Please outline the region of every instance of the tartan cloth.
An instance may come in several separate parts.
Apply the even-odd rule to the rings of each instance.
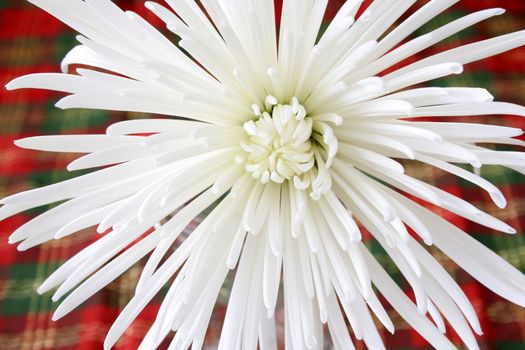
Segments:
[[[64,261],[96,238],[94,228],[23,252],[7,244],[7,238],[13,230],[47,208],[41,208],[14,216],[0,223],[0,350],[27,349],[100,349],[106,333],[115,318],[131,297],[144,260],[124,274],[63,319],[53,323],[51,316],[57,305],[50,300],[51,292],[40,297],[34,289]],[[86,110],[59,110],[53,106],[62,94],[41,90],[25,90],[10,92],[0,88],[0,197],[66,179],[74,175],[65,170],[67,163],[73,159],[71,155],[22,150],[14,147],[13,140],[34,135],[58,134],[102,133],[107,125],[124,119],[145,117],[141,114]],[[16,77],[27,73],[59,71],[59,61],[75,44],[75,33],[57,20],[23,0],[0,0],[0,83],[4,84]],[[509,203],[506,209],[500,210],[491,202],[489,196],[471,184],[436,169],[407,161],[406,168],[408,173],[465,199],[516,228],[518,234],[513,236],[495,232],[444,211],[439,213],[525,272],[525,235],[525,198],[525,182],[523,176],[501,167],[485,166],[481,175],[501,188]],[[435,256],[460,284],[471,300],[479,316],[484,334],[478,339],[482,349],[525,349],[525,310],[500,298],[479,284],[436,249],[431,249]],[[525,105],[525,47],[507,53],[467,65],[464,74],[432,82],[432,86],[476,86],[488,88],[497,99]],[[481,23],[425,51],[426,55],[463,44],[525,28],[525,0],[463,0],[415,33],[421,34],[473,11],[504,5],[508,10],[506,14]],[[429,345],[385,304],[397,330],[393,336],[380,326],[380,332],[388,349],[430,349]],[[137,347],[155,316],[162,299],[160,294],[144,310],[116,345],[114,349],[133,349]],[[205,347],[213,348],[217,343],[228,299],[230,277],[221,293],[208,330]],[[369,247],[387,270],[406,291],[409,287],[376,242],[368,241]],[[492,117],[468,118],[473,122],[484,122],[524,128],[525,122],[518,117],[496,116]],[[117,1],[122,7],[136,11],[160,28],[160,21],[144,9],[142,0]],[[279,323],[278,336],[282,344],[284,337],[282,330],[283,315],[281,311],[276,317]],[[327,17],[332,16],[342,1],[331,1]],[[459,347],[461,343],[449,326],[446,332]],[[363,342],[355,341],[356,349],[365,349]]]

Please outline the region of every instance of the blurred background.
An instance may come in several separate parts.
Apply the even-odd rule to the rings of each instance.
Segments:
[[[63,180],[76,175],[65,170],[67,164],[73,159],[71,155],[28,151],[13,147],[14,140],[32,135],[102,133],[109,124],[125,119],[149,117],[141,114],[86,110],[60,110],[53,106],[62,94],[38,90],[6,91],[2,86],[17,76],[38,72],[58,72],[61,59],[76,44],[75,33],[55,19],[24,0],[0,0],[0,123],[0,197]],[[95,229],[88,229],[67,238],[45,244],[25,252],[17,252],[15,247],[7,244],[7,236],[19,226],[45,209],[39,208],[0,222],[0,350],[37,349],[101,349],[104,337],[112,322],[131,297],[141,269],[140,263],[59,322],[50,321],[56,305],[50,299],[51,293],[39,297],[35,290],[42,281],[64,261],[96,238]],[[492,204],[489,197],[470,184],[432,168],[407,162],[407,172],[469,201],[483,210],[509,223],[519,231],[517,235],[507,236],[443,212],[441,214],[485,244],[518,268],[525,272],[525,178],[517,173],[498,167],[483,167],[482,175],[500,187],[509,203],[506,209],[500,210]],[[435,249],[434,254],[460,284],[471,300],[481,321],[484,335],[478,338],[481,349],[525,349],[525,310],[503,300],[480,285]],[[462,75],[432,82],[432,86],[475,86],[487,88],[498,100],[525,105],[525,47],[468,65]],[[464,44],[525,28],[525,0],[463,0],[415,33],[422,34],[471,12],[492,7],[505,6],[507,13],[479,24],[448,39],[409,61]],[[388,349],[430,349],[429,345],[403,322],[395,312],[390,309],[390,316],[396,325],[397,332],[393,336],[381,328],[381,332]],[[154,318],[162,298],[160,294],[144,311],[116,345],[115,349],[135,349]],[[229,294],[227,282],[215,310],[207,336],[206,347],[212,349],[216,345]],[[136,11],[160,29],[162,23],[144,8],[143,1],[133,0],[114,1],[126,9]],[[497,116],[468,119],[473,122],[483,122],[525,128],[525,121],[520,117]],[[368,245],[389,272],[406,290],[407,286],[381,249],[369,240]],[[327,18],[333,15],[343,1],[331,0]],[[461,348],[460,341],[451,329],[447,328],[448,335]],[[355,341],[356,349],[364,349],[364,343]],[[421,0],[416,7],[428,2]],[[282,329],[277,336],[283,339]]]

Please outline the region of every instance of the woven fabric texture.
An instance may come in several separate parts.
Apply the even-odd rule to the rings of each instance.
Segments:
[[[39,296],[34,289],[66,259],[98,237],[92,228],[67,238],[51,242],[24,252],[17,252],[16,247],[7,244],[8,235],[19,226],[47,208],[40,208],[0,221],[0,350],[79,349],[101,349],[104,337],[112,322],[133,294],[143,261],[91,298],[75,311],[57,322],[51,321],[51,315],[57,305],[50,300],[51,293]],[[38,90],[7,91],[0,87],[0,197],[66,179],[78,174],[64,170],[73,156],[56,153],[36,152],[18,149],[13,144],[14,140],[33,135],[101,133],[111,123],[126,119],[149,117],[141,114],[86,110],[60,110],[53,106],[62,94]],[[76,44],[75,33],[55,19],[24,0],[0,0],[0,82],[2,86],[15,77],[32,72],[57,72],[62,57]],[[525,177],[502,167],[483,166],[481,174],[501,188],[509,203],[506,209],[500,210],[491,202],[489,196],[470,184],[436,169],[407,161],[406,168],[408,173],[465,199],[516,228],[518,234],[510,236],[492,231],[443,211],[439,213],[492,249],[521,270],[525,272]],[[459,283],[471,300],[481,321],[484,335],[478,338],[482,349],[525,349],[525,310],[505,301],[483,287],[434,248],[433,253]],[[477,86],[487,88],[499,100],[525,105],[525,48],[519,48],[505,54],[467,65],[464,74],[432,82],[432,86]],[[463,0],[418,31],[421,34],[473,11],[500,6],[506,7],[507,13],[474,26],[422,53],[423,56],[463,44],[525,28],[525,0]],[[396,326],[396,332],[393,336],[381,327],[381,333],[388,349],[430,349],[429,345],[390,309],[389,313]],[[154,317],[163,297],[159,294],[131,326],[114,348],[118,350],[136,349]],[[230,279],[226,282],[217,304],[206,338],[206,348],[214,348],[220,335],[221,323],[228,302]],[[408,291],[408,286],[384,252],[365,235],[370,248],[389,273]],[[467,119],[473,122],[484,122],[525,128],[525,121],[519,117],[495,116]],[[160,28],[161,23],[144,8],[142,0],[115,1],[124,8],[138,12]],[[332,16],[343,1],[332,0],[327,16]],[[460,349],[462,344],[451,328],[447,332]],[[355,341],[356,349],[365,349],[363,342]],[[278,334],[282,344],[285,335],[280,330]],[[276,318],[282,323],[283,316],[281,311]],[[428,2],[421,0],[417,6]],[[407,61],[419,59],[414,56]]]

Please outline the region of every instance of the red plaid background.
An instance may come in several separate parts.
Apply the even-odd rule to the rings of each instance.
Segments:
[[[45,209],[37,209],[0,222],[0,350],[36,349],[100,349],[109,326],[132,295],[141,267],[136,266],[86,302],[76,311],[57,322],[50,321],[56,305],[51,302],[49,293],[40,297],[34,290],[56,267],[95,238],[94,230],[87,230],[73,236],[22,252],[7,244],[7,237],[14,229]],[[74,175],[65,171],[66,164],[72,159],[70,155],[26,151],[13,147],[13,140],[31,135],[103,132],[107,125],[120,120],[145,116],[140,114],[82,110],[61,111],[53,106],[60,95],[49,91],[29,90],[10,92],[0,89],[0,197],[65,179]],[[0,83],[4,84],[16,77],[27,73],[59,71],[59,62],[66,52],[75,45],[75,33],[52,17],[23,0],[0,0]],[[436,250],[435,255],[459,282],[473,302],[485,332],[479,339],[481,349],[525,349],[525,310],[501,299],[477,283]],[[515,227],[519,233],[525,232],[525,183],[522,175],[497,167],[483,167],[482,175],[499,186],[510,202],[506,209],[498,210],[486,195],[473,186],[435,169],[407,162],[407,171],[428,182],[464,198]],[[498,99],[525,105],[525,47],[499,56],[468,65],[463,75],[431,83],[436,86],[480,86],[489,89]],[[425,55],[481,39],[525,28],[525,0],[464,0],[420,30],[418,34],[441,25],[472,11],[501,6],[509,10],[506,14],[477,25],[426,51]],[[443,213],[449,219],[487,245],[523,271],[525,267],[525,239],[523,235],[507,236]],[[393,337],[386,330],[381,331],[388,349],[429,349],[428,344],[406,325],[393,310],[389,313],[398,330]],[[136,348],[156,314],[161,299],[159,295],[145,310],[117,344],[115,349],[132,349]],[[217,341],[228,297],[227,283],[217,305],[207,337],[206,345],[212,348]],[[159,27],[161,22],[145,10],[141,0],[117,1],[122,7],[136,11]],[[407,287],[395,268],[373,242],[368,242],[377,257],[402,286]],[[476,123],[483,121],[525,128],[525,122],[517,117],[475,118]],[[328,17],[340,6],[341,0],[331,1]],[[452,339],[460,346],[458,338],[448,329]],[[364,344],[356,342],[357,349],[364,349]]]

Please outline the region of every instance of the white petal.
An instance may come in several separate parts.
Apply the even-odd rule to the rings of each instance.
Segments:
[[[137,261],[147,254],[152,249],[158,244],[160,236],[157,234],[151,234],[117,257],[80,285],[70,294],[62,302],[53,315],[53,319],[59,319],[68,313],[120,275],[127,270]]]
[[[434,327],[429,320],[418,312],[416,308],[410,300],[400,289],[396,284],[377,262],[374,257],[370,254],[366,248],[361,247],[366,261],[371,270],[371,274],[374,284],[388,301],[403,318],[419,333],[437,349],[455,349],[456,347]]]
[[[419,69],[423,67],[429,67],[433,65],[448,62],[456,62],[462,65],[501,53],[523,45],[525,42],[525,31],[519,31],[484,40],[442,52],[430,57],[416,62],[387,75],[388,78],[396,78],[400,76]]]
[[[80,153],[88,153],[100,151],[110,148],[127,145],[137,144],[144,140],[144,137],[136,136],[119,136],[97,135],[56,135],[52,136],[38,136],[21,139],[15,141],[15,145],[22,148],[44,151]]]

